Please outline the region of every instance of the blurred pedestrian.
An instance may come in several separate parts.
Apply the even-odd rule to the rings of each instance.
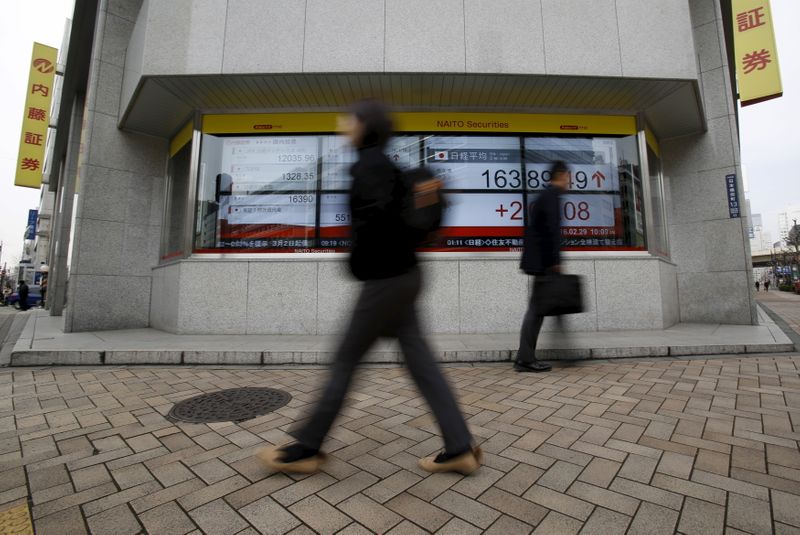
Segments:
[[[18,294],[19,304],[20,310],[24,311],[29,309],[28,304],[29,287],[24,280],[20,280],[18,287]]]
[[[336,351],[330,377],[308,419],[290,433],[296,441],[285,446],[265,448],[257,456],[269,467],[279,472],[310,473],[317,472],[325,461],[321,446],[341,408],[357,365],[376,340],[383,335],[398,338],[410,374],[430,406],[442,432],[445,448],[441,454],[419,460],[421,468],[430,472],[457,472],[468,475],[478,469],[482,461],[481,449],[472,447],[472,438],[450,388],[421,332],[415,305],[422,283],[414,251],[415,238],[403,219],[406,191],[404,176],[385,154],[384,149],[392,134],[392,122],[386,107],[376,100],[363,100],[354,105],[348,126],[348,136],[358,152],[357,162],[349,169],[353,179],[350,194],[352,229],[352,246],[349,263],[353,275],[363,282],[346,331]]]
[[[755,287],[758,293],[760,290],[760,283],[759,281],[755,281]]]
[[[529,223],[525,230],[523,254],[520,267],[527,274],[539,277],[560,272],[561,226],[561,210],[560,199],[563,192],[569,187],[569,170],[565,162],[559,161],[552,164],[550,186],[538,195],[530,214]],[[514,369],[520,372],[545,372],[551,370],[551,365],[536,359],[535,352],[540,331],[545,317],[537,313],[534,304],[535,295],[532,295],[521,329],[520,342]]]
[[[764,283],[765,291],[768,293],[771,282],[768,280],[767,279]]]

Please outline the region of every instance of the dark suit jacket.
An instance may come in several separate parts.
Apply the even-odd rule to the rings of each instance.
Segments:
[[[554,187],[549,187],[538,196],[529,215],[529,223],[525,231],[524,242],[524,248],[520,267],[525,273],[533,275],[545,273],[549,268],[560,264],[561,232],[561,210],[560,203],[561,189]]]

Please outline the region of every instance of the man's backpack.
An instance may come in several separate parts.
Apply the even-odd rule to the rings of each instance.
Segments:
[[[414,169],[403,171],[402,175],[405,188],[405,195],[402,214],[403,220],[412,237],[414,243],[417,247],[435,242],[437,238],[436,234],[442,223],[445,202],[441,191],[442,181],[435,177],[428,168],[420,167]]]

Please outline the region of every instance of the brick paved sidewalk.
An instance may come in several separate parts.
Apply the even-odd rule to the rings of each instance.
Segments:
[[[475,434],[486,452],[486,465],[475,476],[427,475],[416,467],[416,459],[441,447],[428,410],[401,367],[364,369],[351,394],[350,403],[326,447],[332,455],[324,473],[304,478],[267,473],[251,457],[262,442],[283,443],[287,427],[313,398],[325,371],[312,369],[96,368],[18,369],[0,373],[0,510],[29,501],[38,535],[102,534],[267,533],[501,533],[674,533],[800,533],[800,356],[782,356],[735,359],[627,361],[583,364],[542,375],[519,375],[500,365],[447,368]],[[175,401],[203,392],[250,384],[290,390],[293,402],[274,413],[240,424],[173,424],[163,417]]]

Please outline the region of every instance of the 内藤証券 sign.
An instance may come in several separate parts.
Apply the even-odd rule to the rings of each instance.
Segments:
[[[733,0],[733,31],[739,96],[742,106],[753,104],[782,96],[782,86],[776,44],[774,34],[772,14],[769,0]]]
[[[29,79],[26,89],[26,98],[15,179],[15,185],[24,187],[39,188],[41,184],[44,164],[46,141],[50,118],[50,110],[56,69],[57,49],[34,42]]]

